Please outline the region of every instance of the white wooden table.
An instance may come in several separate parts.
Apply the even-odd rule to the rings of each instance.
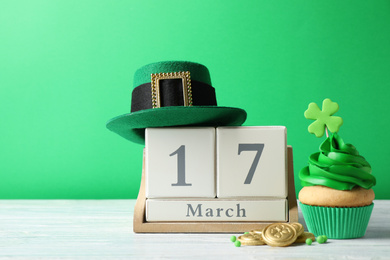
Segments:
[[[229,239],[231,234],[135,234],[132,230],[133,211],[135,200],[0,200],[0,259],[18,258],[53,259],[198,259],[289,259],[297,258],[312,259],[390,259],[390,200],[376,200],[373,212],[365,237],[360,239],[340,240],[330,240],[325,244],[314,243],[310,246],[303,244],[283,248],[264,246],[251,247],[249,246],[237,248]],[[301,214],[299,213],[300,223],[305,224]]]

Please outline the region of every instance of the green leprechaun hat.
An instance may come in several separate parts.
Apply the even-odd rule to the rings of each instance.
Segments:
[[[183,126],[239,126],[245,121],[247,115],[245,110],[239,108],[225,107],[217,106],[215,90],[212,86],[209,71],[205,66],[197,63],[185,61],[164,61],[150,64],[142,67],[135,72],[131,105],[131,113],[126,114],[113,118],[106,123],[108,129],[133,142],[137,143],[144,144],[145,134],[145,128]]]

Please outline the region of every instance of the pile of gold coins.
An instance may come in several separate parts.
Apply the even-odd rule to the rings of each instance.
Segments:
[[[288,246],[294,243],[306,243],[306,240],[310,240],[315,241],[315,237],[314,234],[308,232],[304,232],[304,227],[299,223],[274,223],[267,226],[261,230],[253,230],[242,235],[237,238],[241,245],[249,246],[266,245],[277,247],[281,247]]]

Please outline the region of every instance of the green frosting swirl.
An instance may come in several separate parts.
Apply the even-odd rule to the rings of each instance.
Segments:
[[[345,144],[338,134],[334,133],[325,140],[320,146],[320,151],[309,156],[309,166],[305,167],[299,172],[299,176],[302,186],[306,186],[321,185],[340,190],[350,190],[356,186],[358,186],[369,189],[376,184],[376,179],[371,173],[371,166],[358,152],[356,148],[351,144]]]

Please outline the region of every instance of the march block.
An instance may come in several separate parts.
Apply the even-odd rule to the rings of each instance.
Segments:
[[[176,198],[180,197],[191,198],[215,198],[216,194],[215,169],[215,128],[211,127],[180,127],[176,128],[147,128],[145,134],[145,152],[146,198]]]
[[[286,153],[287,149],[286,140],[286,127],[282,126],[255,126],[251,127],[218,127],[216,131],[217,141],[217,198],[247,197],[282,198],[287,198],[287,172]]]
[[[182,199],[147,199],[146,204],[146,221],[151,222],[178,221],[204,222],[233,221],[245,222],[254,221],[279,221],[283,222],[287,220],[287,199],[276,199],[268,200],[264,199],[260,200],[245,200],[211,199],[204,200]]]

